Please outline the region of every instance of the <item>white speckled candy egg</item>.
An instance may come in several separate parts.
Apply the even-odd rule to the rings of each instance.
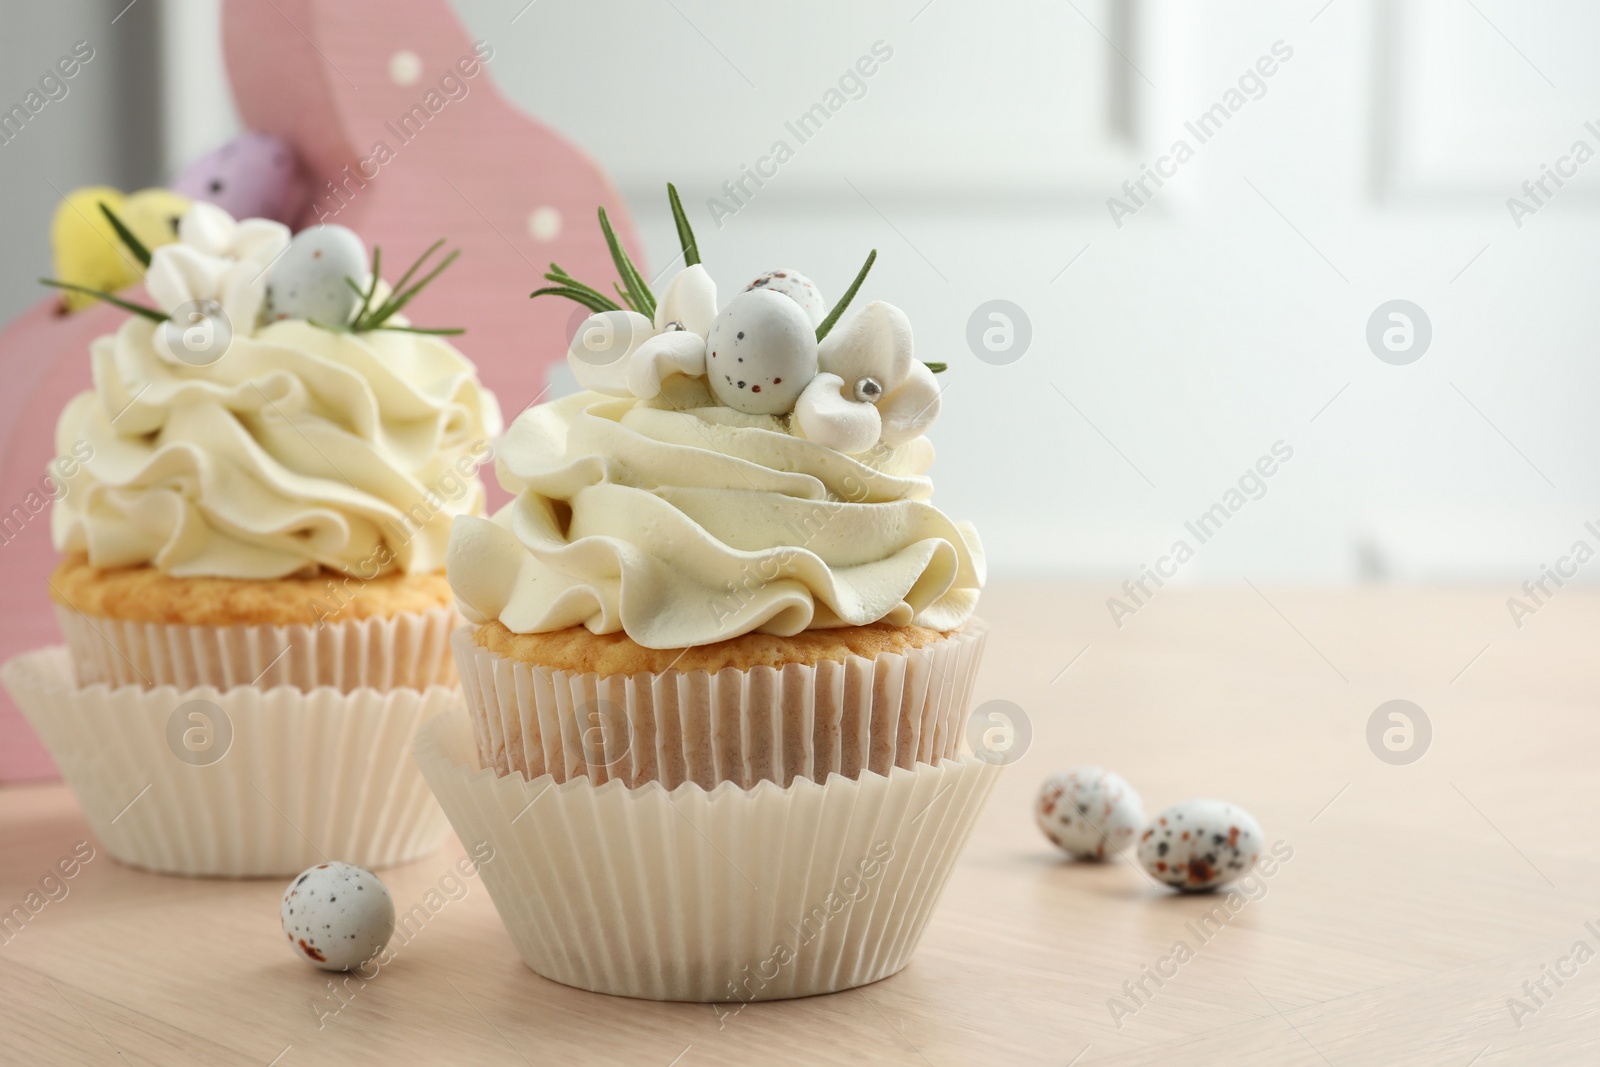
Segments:
[[[815,329],[798,302],[771,290],[756,289],[739,294],[714,319],[707,337],[706,371],[713,391],[720,403],[749,414],[782,415],[791,411],[802,390],[818,372]]]
[[[395,908],[389,892],[377,876],[365,868],[342,862],[329,862],[305,870],[289,884],[280,907],[283,928],[295,954],[323,970],[347,971],[374,957],[388,942],[394,930]]]
[[[268,278],[268,319],[302,319],[332,326],[341,326],[350,322],[360,305],[360,298],[344,281],[350,277],[358,286],[366,284],[370,269],[364,244],[354,232],[339,225],[317,225],[301,231],[272,266]]]
[[[1035,811],[1037,824],[1047,838],[1066,853],[1080,859],[1101,859],[1120,853],[1131,844],[1145,823],[1141,797],[1121,776],[1099,767],[1085,766],[1072,768],[1051,776],[1042,784]]]
[[[1260,856],[1264,835],[1256,819],[1240,807],[1215,799],[1193,799],[1168,807],[1152,821],[1141,837],[1138,852],[1139,863],[1156,879],[1181,890],[1198,891],[1225,885],[1244,875]]]
[[[813,327],[818,326],[826,316],[828,309],[818,288],[808,277],[791,269],[780,269],[766,272],[756,278],[746,287],[746,291],[761,289],[781,293],[793,300],[805,311]]]

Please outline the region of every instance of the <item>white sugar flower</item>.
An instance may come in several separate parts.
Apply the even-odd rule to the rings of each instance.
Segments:
[[[615,396],[649,399],[659,395],[662,381],[676,373],[698,378],[706,373],[706,335],[717,313],[715,284],[703,267],[697,263],[680,271],[667,285],[656,308],[654,321],[632,310],[610,310],[592,315],[581,324],[569,347],[568,360],[580,387]]]
[[[799,435],[845,454],[860,454],[881,442],[894,448],[924,434],[938,417],[941,395],[932,369],[914,358],[911,326],[905,314],[892,304],[875,300],[830,332],[818,347],[819,374],[806,386],[795,406],[793,424]]]
[[[291,236],[288,227],[272,220],[257,218],[236,221],[223,209],[202,201],[196,201],[179,221],[178,243],[207,255],[244,262],[253,262],[260,268],[266,267],[287,247]]]
[[[288,246],[290,234],[286,226],[268,220],[254,219],[238,222],[215,205],[196,201],[179,221],[179,241],[153,250],[145,281],[146,289],[156,305],[182,327],[188,327],[199,316],[215,320],[234,335],[252,335],[265,299],[267,266]],[[157,331],[157,346],[166,346],[169,331]],[[169,357],[184,358],[168,350]]]

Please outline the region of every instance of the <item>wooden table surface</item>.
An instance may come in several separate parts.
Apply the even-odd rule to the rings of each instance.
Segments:
[[[1600,755],[1600,592],[1568,587],[1517,630],[1500,590],[1169,588],[1117,630],[1097,586],[998,584],[984,599],[993,634],[977,697],[1014,700],[1031,718],[1033,746],[1002,780],[910,966],[897,977],[847,994],[748,1006],[726,1017],[710,1006],[640,1002],[575,991],[537,977],[519,962],[479,882],[445,905],[384,971],[331,1015],[327,978],[286,951],[276,915],[281,883],[200,881],[156,876],[121,867],[101,850],[0,953],[0,1063],[212,1064],[400,1063],[692,1065],[753,1063],[957,1065],[976,1064],[1497,1064],[1600,1063],[1600,885],[1595,764]],[[1204,929],[1197,924],[1223,897],[1182,897],[1156,887],[1129,863],[1075,864],[1058,857],[1033,827],[1030,803],[1048,772],[1092,761],[1123,772],[1143,794],[1149,812],[1194,795],[1215,795],[1246,806],[1293,853],[1245,904]],[[0,906],[9,911],[90,833],[71,795],[59,784],[0,789]],[[1416,702],[1433,726],[1426,756],[1406,766],[1380,761],[1366,741],[1369,716],[1391,698]],[[432,859],[383,873],[401,911],[438,886],[461,851],[453,841]]]

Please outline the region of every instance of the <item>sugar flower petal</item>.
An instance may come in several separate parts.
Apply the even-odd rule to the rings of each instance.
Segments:
[[[846,398],[843,392],[846,382],[836,374],[824,372],[813,378],[797,400],[793,415],[793,425],[802,437],[846,455],[855,455],[866,451],[878,442],[883,422],[875,405]]]
[[[598,313],[589,317],[579,326],[569,346],[568,362],[579,385],[583,388],[619,397],[633,396],[628,384],[629,357],[653,334],[650,320],[635,311],[613,310]]]
[[[907,317],[900,309],[886,302],[873,301],[842,322],[819,344],[818,359],[820,370],[837,375],[851,387],[864,376],[875,379],[886,393],[891,392],[906,378],[913,361],[913,342],[911,326]]]
[[[656,332],[665,331],[670,323],[677,322],[688,332],[705,337],[717,313],[717,299],[715,283],[702,265],[696,264],[681,270],[668,282],[657,304],[653,326]]]
[[[897,447],[924,434],[938,417],[941,404],[939,387],[932,371],[922,362],[914,361],[907,376],[900,386],[884,396],[877,406],[882,422],[882,440],[888,446]]]
[[[207,255],[255,263],[260,270],[279,255],[289,243],[290,231],[280,223],[265,219],[251,219],[236,221],[223,209],[203,201],[196,201],[179,220],[179,239],[181,243]]]
[[[660,394],[662,381],[674,374],[682,374],[698,378],[706,373],[706,342],[702,336],[685,330],[660,333],[644,342],[628,358],[627,382],[633,396],[648,400]]]

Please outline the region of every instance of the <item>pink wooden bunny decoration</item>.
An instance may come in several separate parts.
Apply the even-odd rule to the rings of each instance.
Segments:
[[[457,342],[499,397],[508,421],[546,392],[548,370],[564,363],[574,312],[561,301],[527,299],[553,260],[582,278],[614,276],[595,213],[603,205],[636,263],[643,261],[625,206],[600,169],[570,143],[511,105],[493,85],[494,41],[471,41],[446,0],[224,0],[223,43],[239,112],[248,128],[278,135],[294,146],[313,187],[299,226],[335,221],[385,249],[386,264],[408,263],[439,237],[464,250],[461,258],[406,309],[419,325],[467,327]],[[54,423],[69,398],[90,385],[88,346],[92,338],[116,330],[126,313],[102,305],[69,317],[47,296],[0,335],[0,426],[4,426],[0,484],[0,661],[57,637],[45,577],[57,561],[49,537],[47,465],[55,455]],[[0,781],[52,776],[53,767],[14,707],[0,694]],[[492,504],[504,498],[491,483]]]

